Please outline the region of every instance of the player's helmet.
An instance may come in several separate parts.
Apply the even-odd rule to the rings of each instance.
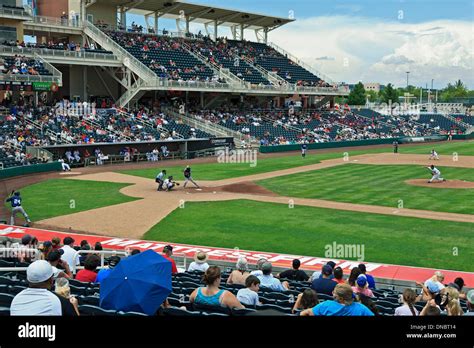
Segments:
[[[432,168],[430,169],[434,169],[434,165],[429,166]]]
[[[15,196],[19,196],[20,194],[19,190],[18,192],[17,190],[14,194]]]

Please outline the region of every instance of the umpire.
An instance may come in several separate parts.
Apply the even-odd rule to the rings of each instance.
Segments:
[[[166,170],[162,170],[157,176],[155,180],[158,185],[157,191],[161,191],[163,190],[163,186],[162,188],[165,178],[166,174]]]
[[[393,143],[393,153],[398,153],[398,142],[396,139]]]

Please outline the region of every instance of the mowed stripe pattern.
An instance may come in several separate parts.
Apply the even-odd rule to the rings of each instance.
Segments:
[[[474,189],[433,189],[429,187],[419,187],[407,184],[403,181],[418,178],[424,178],[428,180],[431,176],[429,171],[421,166],[403,165],[365,165],[352,163],[344,165],[308,172],[258,181],[257,183],[274,192],[284,196],[307,198],[316,198],[344,202],[385,206],[418,209],[466,214],[474,214]],[[474,182],[474,169],[467,168],[439,167],[444,178],[470,181]]]

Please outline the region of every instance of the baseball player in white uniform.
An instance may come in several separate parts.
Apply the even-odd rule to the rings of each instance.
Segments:
[[[426,167],[431,171],[432,177],[428,182],[428,183],[432,183],[434,180],[441,181],[446,181],[445,179],[441,177],[441,173],[434,165],[430,165],[432,166]]]
[[[432,160],[438,160],[440,159],[437,153],[434,149],[432,149],[430,155],[429,159]]]

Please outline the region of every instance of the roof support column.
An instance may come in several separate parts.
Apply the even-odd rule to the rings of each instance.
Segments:
[[[244,40],[244,26],[242,23],[240,26],[240,40]]]
[[[217,41],[218,37],[218,22],[216,19],[214,22],[214,40]]]
[[[127,27],[126,18],[126,10],[124,6],[122,6],[118,9],[120,9],[120,23],[125,29],[125,31]]]
[[[268,42],[268,27],[265,27],[264,30],[264,43],[267,44]]]
[[[190,17],[188,14],[185,18],[186,22],[186,34],[189,34],[190,30],[189,32]]]
[[[158,34],[158,23],[159,25],[158,21],[159,19],[158,12],[155,12],[154,15],[154,30],[155,34]]]

